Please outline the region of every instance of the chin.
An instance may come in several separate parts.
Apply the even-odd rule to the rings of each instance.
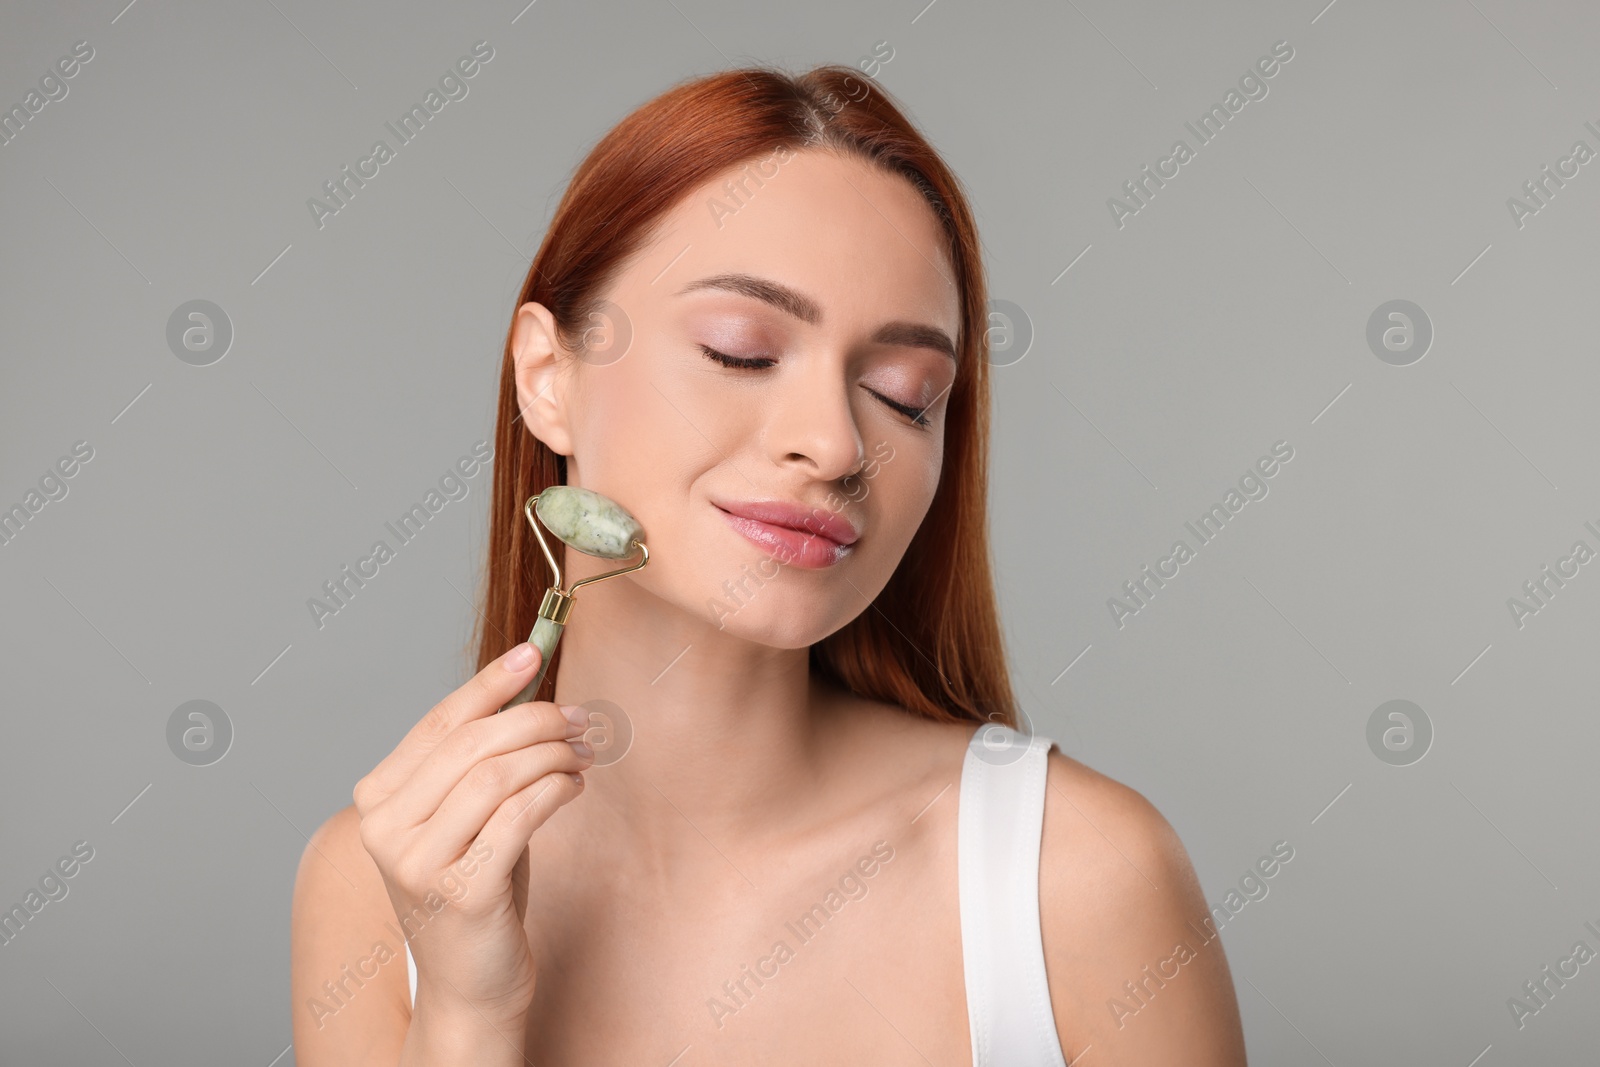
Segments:
[[[815,605],[806,598],[797,598],[791,592],[770,587],[756,591],[738,607],[725,597],[713,598],[708,608],[708,622],[722,632],[751,642],[778,649],[797,649],[809,647],[848,623],[849,618],[838,618],[830,606]]]

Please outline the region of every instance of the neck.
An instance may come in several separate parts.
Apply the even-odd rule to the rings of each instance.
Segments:
[[[590,739],[597,751],[596,765],[585,773],[584,793],[562,817],[576,828],[604,825],[610,848],[629,845],[661,856],[715,842],[720,849],[769,835],[795,817],[797,798],[819,789],[824,744],[842,692],[811,677],[808,648],[782,649],[740,638],[655,596],[625,576],[580,588],[561,645],[554,699],[559,704],[585,704],[591,713]],[[562,566],[567,583],[616,568],[617,563],[569,552]]]

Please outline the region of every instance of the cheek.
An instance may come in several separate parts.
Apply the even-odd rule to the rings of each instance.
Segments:
[[[638,580],[659,591],[698,581],[710,512],[704,475],[727,463],[724,454],[733,455],[742,430],[734,421],[741,413],[725,411],[694,384],[692,375],[675,374],[671,366],[654,366],[638,351],[611,367],[598,368],[575,399],[574,410],[582,412],[583,424],[574,444],[584,484],[617,500],[642,523],[653,561]]]
[[[937,490],[941,471],[942,450],[935,447],[922,451],[898,445],[893,459],[879,465],[873,478],[853,480],[847,487],[851,498],[865,508],[873,524],[886,535],[882,540],[893,543],[897,551],[903,551],[922,524]]]
[[[883,472],[887,480],[892,479],[903,499],[930,502],[938,487],[943,467],[943,442],[939,437],[929,433],[927,441],[898,445],[892,458],[883,463]],[[916,447],[919,443],[926,447]]]
[[[647,354],[636,352],[614,365],[594,368],[574,399],[573,408],[582,418],[581,432],[575,436],[574,446],[586,484],[600,492],[612,492],[628,509],[643,508],[652,495],[668,495],[677,486],[670,474],[712,447],[693,425],[708,421],[694,409],[694,398],[651,364]]]

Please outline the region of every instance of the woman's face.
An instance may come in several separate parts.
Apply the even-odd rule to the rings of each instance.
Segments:
[[[520,308],[513,336],[520,404],[529,430],[567,459],[568,482],[614,498],[639,519],[650,551],[650,565],[622,579],[718,629],[777,648],[804,648],[842,627],[867,608],[893,573],[930,506],[941,473],[947,398],[955,375],[961,304],[934,212],[906,180],[824,150],[780,153],[731,171],[698,189],[665,217],[656,240],[625,265],[588,351],[547,356],[557,342],[548,312],[538,303]],[[764,503],[791,506],[800,533],[730,514]],[[756,362],[743,368],[717,362],[720,356]],[[580,575],[617,566],[591,560]]]

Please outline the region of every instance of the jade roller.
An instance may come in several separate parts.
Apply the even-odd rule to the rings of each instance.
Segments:
[[[527,499],[524,510],[554,575],[555,584],[546,591],[528,641],[541,651],[541,664],[535,676],[504,708],[532,701],[548,670],[554,650],[564,630],[579,587],[638,570],[649,561],[648,549],[639,538],[643,528],[627,510],[607,497],[582,487],[553,486]],[[638,550],[640,560],[630,566],[580,580],[564,592],[561,568],[540,527],[540,521],[562,542],[582,553],[605,559],[628,559]]]

